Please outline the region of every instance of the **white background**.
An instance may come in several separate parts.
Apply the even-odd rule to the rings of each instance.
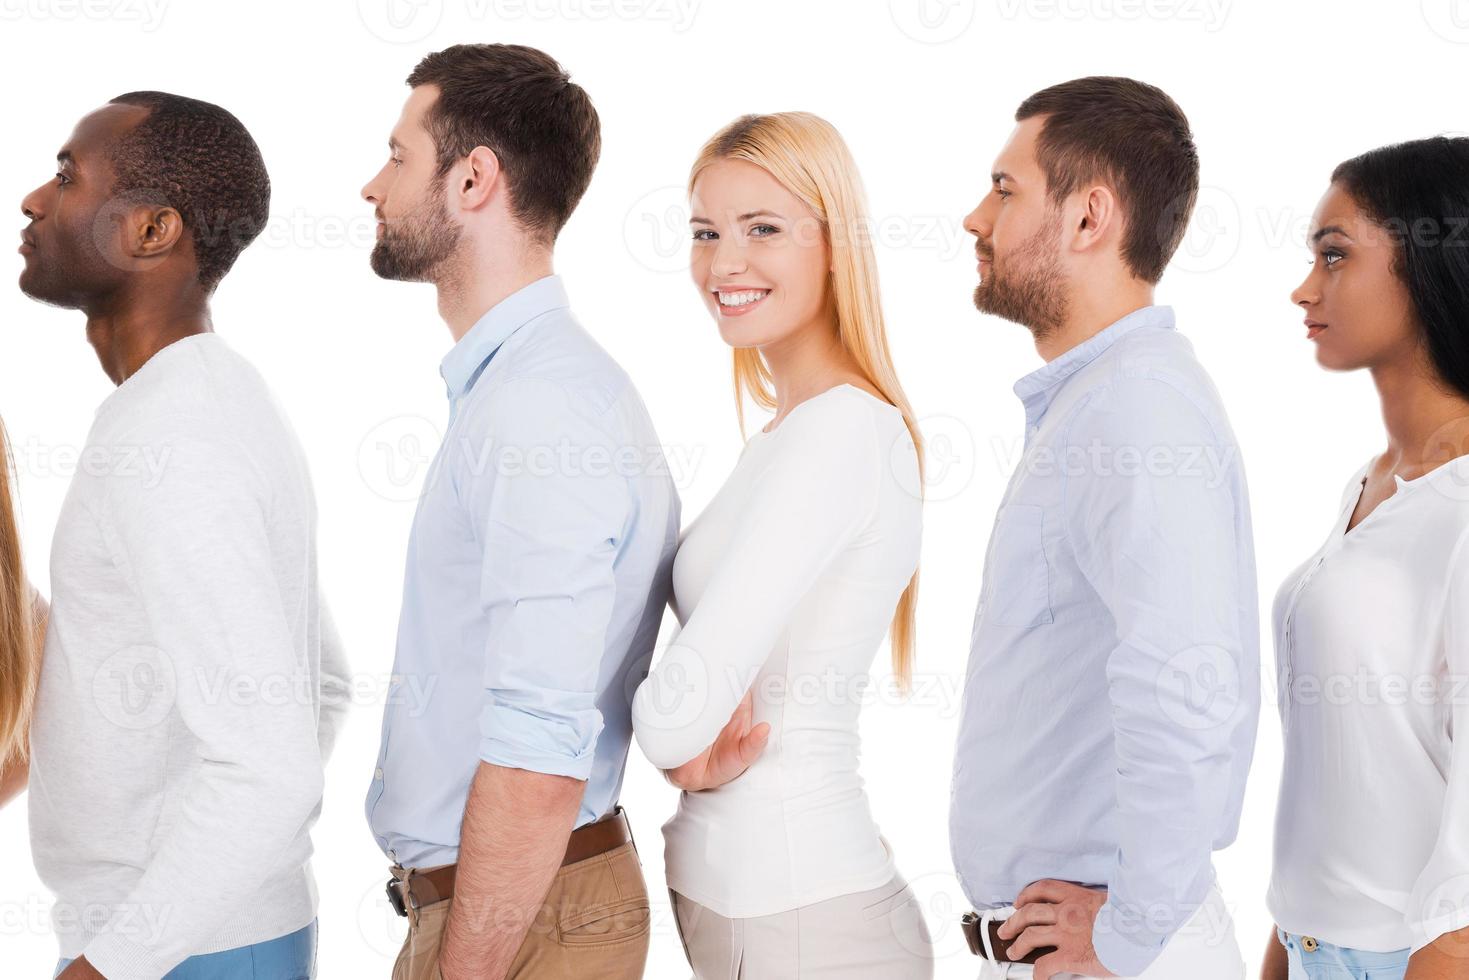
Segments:
[[[386,864],[365,826],[361,803],[372,774],[415,489],[447,412],[437,364],[451,343],[428,287],[378,281],[367,268],[374,221],[358,190],[380,168],[413,64],[425,53],[460,41],[519,41],[549,50],[591,94],[603,120],[604,154],[589,193],[563,235],[557,261],[580,317],[635,378],[657,423],[691,520],[724,479],[739,449],[726,350],[687,277],[683,182],[699,145],[738,113],[806,109],[829,118],[847,137],[870,193],[891,342],[903,382],[932,442],[919,619],[918,694],[910,704],[874,703],[864,713],[864,770],[876,816],[924,902],[941,948],[940,978],[975,975],[954,923],[960,904],[947,846],[948,784],[958,701],[988,528],[1021,439],[1022,414],[1009,386],[1041,364],[1024,329],[975,313],[973,245],[959,223],[987,188],[990,166],[1022,97],[1055,81],[1086,74],[1128,74],[1163,86],[1188,112],[1202,157],[1204,190],[1191,234],[1159,289],[1221,388],[1245,453],[1253,494],[1263,618],[1280,578],[1315,548],[1330,526],[1344,481],[1384,440],[1369,379],[1320,371],[1287,295],[1308,269],[1303,230],[1334,164],[1376,144],[1451,131],[1460,123],[1469,54],[1469,1],[1315,4],[1230,0],[880,0],[825,4],[772,0],[436,0],[234,4],[154,0],[0,0],[0,90],[6,92],[0,198],[13,204],[54,172],[53,157],[79,116],[125,90],[157,88],[217,102],[241,117],[262,148],[273,178],[273,223],[217,292],[214,325],[269,376],[311,454],[321,511],[323,574],[360,683],[358,703],[329,767],[324,815],[316,830],[323,978],[386,976],[404,928],[381,898]],[[75,313],[37,306],[12,289],[0,290],[0,409],[15,445],[26,559],[44,591],[51,530],[95,405],[110,391]],[[1215,858],[1253,974],[1270,924],[1263,903],[1280,754],[1269,635],[1262,638],[1264,715],[1238,843]],[[0,974],[49,978],[56,948],[45,917],[50,898],[30,867],[24,799],[0,813]],[[676,798],[634,747],[624,790],[656,907],[649,977],[687,976],[662,887],[660,828]]]

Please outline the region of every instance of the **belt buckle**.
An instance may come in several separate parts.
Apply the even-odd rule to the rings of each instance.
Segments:
[[[395,887],[400,881],[395,878],[388,881],[386,887],[389,903],[399,917],[408,917],[408,912],[403,897]]]
[[[961,930],[972,955],[984,955],[979,932],[981,916],[976,912],[970,911],[964,913],[961,917]]]

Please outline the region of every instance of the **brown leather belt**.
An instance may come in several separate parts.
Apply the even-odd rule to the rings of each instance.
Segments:
[[[1037,947],[1018,959],[1009,959],[1008,954],[1009,946],[1019,938],[1007,940],[999,937],[998,932],[1002,920],[992,918],[986,919],[978,912],[968,912],[961,917],[961,927],[971,953],[1000,963],[1011,962],[1034,964],[1039,958],[1056,950],[1054,946]],[[980,931],[980,921],[986,922],[990,942],[989,947],[993,952],[993,957],[987,952]]]
[[[387,883],[388,900],[399,916],[407,916],[410,908],[419,909],[450,899],[453,895],[457,865],[451,864],[424,871],[411,870],[403,879],[394,878]],[[574,830],[569,837],[566,852],[561,863],[562,867],[608,852],[633,841],[630,826],[622,808],[618,806],[610,816]]]

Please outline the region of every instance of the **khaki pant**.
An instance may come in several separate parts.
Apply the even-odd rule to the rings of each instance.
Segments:
[[[560,868],[507,974],[508,980],[640,980],[649,951],[650,923],[649,901],[636,850],[631,842],[610,851]],[[409,912],[409,933],[393,969],[392,980],[440,980],[438,957],[453,899]],[[394,876],[401,880],[407,871],[394,867]],[[494,910],[488,911],[488,923],[495,923]]]
[[[695,980],[771,980],[799,977],[803,980],[930,980],[934,975],[933,945],[918,900],[900,874],[895,874],[888,884],[873,890],[850,894],[785,912],[743,919],[729,919],[671,890],[676,922]]]

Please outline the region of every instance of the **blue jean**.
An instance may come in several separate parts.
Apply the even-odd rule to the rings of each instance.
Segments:
[[[1407,969],[1410,952],[1409,948],[1388,952],[1365,951],[1340,946],[1321,940],[1285,932],[1277,927],[1277,937],[1286,950],[1289,964],[1288,980],[1402,980]]]
[[[314,980],[316,975],[317,923],[314,919],[310,924],[291,934],[269,941],[208,954],[192,956],[166,974],[163,980]],[[59,975],[72,961],[62,958],[53,976]]]

